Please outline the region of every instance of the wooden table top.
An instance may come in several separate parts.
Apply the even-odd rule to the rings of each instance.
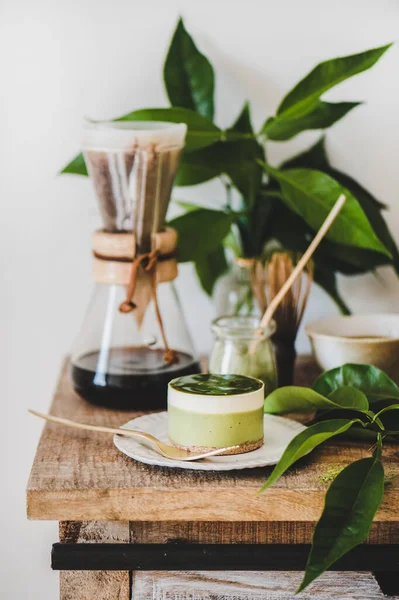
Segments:
[[[331,470],[368,455],[369,451],[367,444],[358,442],[336,442],[325,444],[292,468],[269,490],[260,496],[256,493],[272,469],[264,468],[225,472],[202,472],[147,466],[128,458],[114,447],[111,435],[82,431],[47,423],[44,428],[35,457],[27,490],[27,512],[30,519],[85,521],[100,520],[140,522],[154,522],[154,526],[170,523],[202,523],[209,528],[212,523],[242,524],[242,536],[245,540],[245,524],[273,525],[273,532],[280,531],[281,535],[273,536],[273,541],[280,541],[285,531],[290,531],[290,541],[307,542],[312,528],[320,516],[328,483],[324,480]],[[113,411],[92,406],[75,394],[69,382],[67,364],[63,368],[50,413],[77,421],[100,425],[119,426],[141,413]],[[387,486],[384,501],[377,515],[369,541],[376,543],[399,543],[399,478],[393,478]],[[301,357],[297,364],[296,382],[302,385],[309,384],[318,372],[310,357]],[[399,446],[389,444],[384,451],[384,463],[390,478],[399,472]],[[300,536],[297,531],[308,532]]]

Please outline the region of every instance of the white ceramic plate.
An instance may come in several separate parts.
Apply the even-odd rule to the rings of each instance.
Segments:
[[[288,419],[272,415],[264,415],[264,423],[265,443],[261,448],[244,454],[210,457],[199,461],[189,462],[173,460],[163,457],[147,446],[132,438],[115,435],[114,442],[117,448],[129,457],[146,464],[167,467],[207,471],[223,471],[276,465],[290,441],[301,431],[305,429],[304,425]],[[121,427],[128,429],[136,429],[153,435],[168,444],[167,412],[153,413],[131,420]]]

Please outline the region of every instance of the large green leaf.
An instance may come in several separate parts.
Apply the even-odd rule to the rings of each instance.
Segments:
[[[323,137],[321,140],[306,152],[296,157],[284,165],[289,168],[300,166],[319,169],[332,177],[353,194],[363,209],[377,236],[391,253],[396,270],[399,272],[399,254],[397,246],[381,213],[382,209],[386,208],[385,205],[378,200],[357,181],[348,175],[331,166],[328,161],[325,149],[325,141]],[[357,257],[352,255],[352,260],[358,258],[360,264],[368,264],[371,268],[378,265],[378,260],[375,255],[365,255],[361,249],[360,253]],[[333,249],[336,255],[336,247]],[[374,260],[376,264],[372,265]]]
[[[348,309],[337,291],[335,272],[340,272],[349,275],[367,272],[382,264],[390,264],[391,260],[378,252],[335,243],[324,238],[314,254],[315,274],[315,281],[325,289],[337,303],[341,310],[347,313]],[[273,197],[273,213],[269,221],[269,226],[265,231],[264,241],[273,238],[279,241],[284,248],[293,252],[304,253],[315,233],[301,216],[289,209],[284,202],[279,200],[277,191],[272,191]],[[261,194],[267,194],[271,192],[262,190]]]
[[[328,396],[336,390],[344,386],[350,386],[356,388],[364,393],[371,404],[386,399],[399,399],[399,387],[381,370],[374,366],[348,363],[342,366],[327,371],[319,376],[313,384],[313,390],[324,396]]]
[[[368,203],[374,204],[381,209],[387,208],[384,204],[378,200],[358,182],[348,175],[334,168],[330,163],[327,155],[326,144],[326,139],[323,135],[316,143],[304,151],[285,161],[280,165],[279,169],[308,168],[315,169],[325,172],[333,177],[340,183],[350,190],[363,207],[362,199],[364,196]]]
[[[82,153],[74,158],[71,162],[62,169],[61,174],[75,174],[84,176],[88,175],[86,164]]]
[[[205,208],[207,207],[202,205],[179,200],[174,200],[175,204],[176,204],[182,208],[187,212],[198,210]]]
[[[245,197],[254,196],[259,188],[262,174],[262,170],[256,161],[263,158],[262,148],[254,140],[246,139],[241,140],[220,142],[194,152],[185,154],[180,165],[176,180],[177,185],[183,186],[188,185],[195,185],[211,179],[224,173],[229,177],[234,185]]]
[[[182,186],[195,185],[209,180],[222,174],[226,174],[244,197],[248,204],[252,204],[261,183],[263,170],[257,161],[264,159],[264,152],[262,147],[255,139],[250,120],[249,106],[246,104],[233,126],[225,131],[226,141],[219,142],[193,152],[185,153],[180,164],[176,179],[176,184]]]
[[[314,254],[315,272],[315,280],[327,291],[334,290],[335,284],[335,271],[349,275],[367,272],[382,264],[391,264],[391,259],[377,252],[336,243],[324,238]],[[283,201],[278,202],[275,197],[273,219],[270,224],[269,236],[278,239],[284,247],[293,251],[303,253],[314,235],[312,228],[306,223],[302,217],[288,208]]]
[[[197,48],[192,38],[186,30],[182,19],[180,19],[174,32],[164,66],[163,75],[167,93],[170,101],[173,106],[191,109],[212,120],[214,115],[214,71],[209,61]]]
[[[319,100],[317,100],[309,112],[303,115],[295,116],[286,118],[284,114],[269,118],[264,124],[260,133],[266,135],[267,139],[278,141],[284,141],[289,139],[306,130],[326,129],[345,116],[351,110],[362,103],[359,102],[350,102],[330,103]]]
[[[310,426],[301,432],[290,442],[281,458],[273,470],[266,482],[262,487],[260,491],[264,491],[277,481],[289,467],[302,457],[322,443],[335,436],[343,433],[350,429],[357,420],[340,419],[335,419],[327,421],[323,421]]]
[[[211,296],[215,284],[218,278],[225,273],[228,268],[223,245],[221,243],[217,248],[208,254],[205,255],[198,258],[195,263],[195,268],[202,287],[207,294]]]
[[[192,110],[185,108],[172,107],[170,108],[154,108],[142,109],[134,111],[116,119],[116,121],[160,121],[178,123],[185,123],[187,126],[187,133],[185,147],[186,151],[190,151],[207,146],[227,137],[226,133],[222,131],[207,118]],[[235,134],[234,139],[237,139]]]
[[[382,500],[384,491],[384,472],[380,457],[380,447],[376,456],[359,460],[349,465],[340,472],[327,491],[323,513],[316,526],[304,577],[298,591],[301,591],[346,553],[366,539],[373,521],[376,512]]]
[[[286,169],[303,168],[309,168],[324,171],[325,168],[329,168],[330,166],[327,155],[325,143],[325,136],[321,136],[316,143],[311,146],[304,151],[288,159],[281,163],[279,168],[282,170]]]
[[[211,160],[211,156],[215,154],[215,147],[224,144],[221,142],[215,144],[192,152],[184,153],[181,159],[175,180],[175,186],[185,186],[198,185],[214,178],[221,175],[220,166]]]
[[[360,204],[377,236],[391,253],[395,269],[399,274],[399,254],[397,246],[381,213],[381,209],[385,209],[385,205],[378,200],[358,182],[348,175],[332,167],[328,160],[325,145],[325,138],[321,137],[314,145],[304,152],[283,163],[280,169],[303,168],[310,168],[322,171],[333,178],[350,191]],[[347,274],[364,273],[381,265],[392,263],[391,259],[380,254],[369,250],[342,248],[331,242],[324,240],[319,250],[323,255],[323,264],[329,264],[335,269]]]
[[[342,408],[359,410],[360,411],[367,411],[369,408],[369,403],[367,397],[363,392],[356,388],[351,386],[343,386],[336,390],[335,390],[329,394],[329,400],[333,402]]]
[[[225,132],[232,137],[233,134],[246,136],[246,138],[239,142],[230,154],[225,156],[224,160],[225,166],[224,171],[243,196],[245,205],[249,207],[253,206],[263,178],[263,170],[258,161],[265,160],[265,153],[263,148],[257,140],[255,136],[252,124],[249,104],[245,103],[241,112],[232,126]]]
[[[325,239],[321,243],[318,249],[318,254],[320,266],[329,269],[348,275],[362,274],[370,271],[374,271],[379,266],[392,264],[391,258],[378,252],[342,244],[338,244]]]
[[[236,120],[229,130],[245,134],[254,134],[251,118],[249,102],[245,102],[243,107]]]
[[[312,412],[322,409],[332,409],[341,408],[354,409],[363,411],[368,409],[368,402],[367,398],[360,390],[346,386],[335,390],[327,397],[310,388],[295,386],[287,386],[276,389],[265,398],[265,413],[274,414],[281,414],[293,412]]]
[[[193,210],[170,221],[169,226],[176,230],[178,234],[178,258],[179,262],[197,261],[216,250],[229,232],[232,222],[232,214],[203,208],[197,210]]]
[[[394,432],[399,435],[399,404],[390,404],[382,408],[376,412],[375,416],[375,420],[380,420],[387,431]],[[374,410],[377,409],[373,406]]]
[[[316,259],[315,262],[314,280],[335,302],[342,314],[350,314],[350,310],[340,294],[337,285],[337,279],[336,274],[323,263],[320,264]]]
[[[251,209],[249,213],[246,217],[248,224],[248,240],[251,245],[252,256],[262,256],[265,244],[268,241],[273,237],[273,230],[274,216],[276,205],[276,198],[270,197],[265,197],[258,193]]]
[[[392,259],[396,272],[399,273],[399,250],[384,218],[381,213],[381,209],[385,208],[383,204],[379,201],[354,179],[338,170],[331,167],[330,169],[322,169],[351,192],[358,201],[373,228],[375,233],[392,255]]]
[[[390,256],[389,252],[375,234],[360,205],[350,191],[343,187],[331,177],[320,171],[308,169],[277,170],[265,164],[266,171],[280,182],[284,199],[290,208],[302,216],[312,229],[318,230],[341,193],[345,194],[347,201],[328,232],[326,237],[338,243],[374,250],[386,255]]]
[[[320,63],[291,90],[284,98],[278,108],[277,114],[286,118],[290,118],[299,117],[308,113],[314,107],[321,95],[336,85],[351,77],[368,69],[374,65],[390,46],[390,44],[384,46],[366,51],[361,53],[333,59]]]

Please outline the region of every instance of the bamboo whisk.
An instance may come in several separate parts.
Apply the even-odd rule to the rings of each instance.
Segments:
[[[267,326],[281,303],[285,297],[291,290],[297,279],[301,277],[303,271],[308,264],[313,254],[335,220],[346,201],[345,195],[341,194],[337,200],[306,250],[299,260],[297,264],[287,276],[284,282],[271,300],[260,322],[260,331]],[[281,379],[285,380],[283,384],[288,385],[287,381],[283,374],[279,378],[279,384],[282,385]],[[255,339],[252,343],[252,353],[254,353],[257,342]],[[295,359],[295,348],[294,351],[293,362]],[[291,381],[292,379],[292,369],[291,370]]]
[[[313,262],[309,261],[304,271],[298,277],[283,298],[276,309],[273,317],[277,326],[276,332],[272,338],[275,348],[279,386],[292,384],[294,365],[296,356],[295,345],[296,336],[303,316],[313,279]],[[294,269],[294,261],[290,254],[285,252],[275,252],[266,268],[269,293],[269,303],[273,300],[282,288]]]

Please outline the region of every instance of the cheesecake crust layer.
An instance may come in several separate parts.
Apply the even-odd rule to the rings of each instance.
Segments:
[[[225,455],[232,455],[245,453],[250,452],[259,448],[264,444],[264,439],[263,437],[257,441],[252,441],[243,443],[237,445],[237,448],[221,453],[220,456]],[[203,453],[212,451],[217,449],[217,447],[194,446],[188,445],[181,445],[177,443],[170,439],[170,442],[175,446],[182,449],[187,450],[194,453]]]

